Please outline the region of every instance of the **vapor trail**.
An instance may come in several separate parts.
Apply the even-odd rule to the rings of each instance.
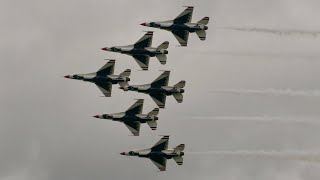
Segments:
[[[194,116],[196,117],[192,117],[192,119],[199,120],[221,121],[247,121],[251,122],[268,123],[287,123],[306,124],[318,124],[320,123],[317,119],[305,118],[301,117],[301,118],[279,117],[271,116]]]
[[[254,89],[219,89],[211,91],[213,93],[226,93],[231,94],[250,95],[259,95],[278,96],[294,96],[313,97],[320,97],[320,90],[301,90],[283,89],[274,89],[270,88],[268,89],[264,89],[260,90]]]
[[[288,36],[297,35],[309,36],[318,37],[316,36],[320,35],[320,31],[299,30],[295,29],[274,29],[266,28],[248,27],[218,27],[219,29],[223,29],[239,31],[250,32],[264,33],[269,34],[279,35],[283,36],[283,35]]]
[[[224,157],[228,157],[232,156],[248,158],[258,158],[265,159],[263,158],[277,159],[282,160],[280,159],[287,160],[293,160],[309,162],[314,162],[319,163],[320,161],[320,153],[318,152],[308,152],[288,151],[254,151],[244,150],[226,151],[216,150],[218,151],[213,151],[185,152],[186,154],[195,155],[211,155]]]

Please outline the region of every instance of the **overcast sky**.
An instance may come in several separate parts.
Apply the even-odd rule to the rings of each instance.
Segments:
[[[169,146],[173,147],[181,143],[186,143],[186,152],[229,151],[285,151],[320,152],[320,123],[316,123],[320,115],[320,96],[305,96],[254,94],[212,93],[217,89],[264,90],[269,89],[301,91],[313,91],[320,90],[320,37],[295,33],[282,35],[268,33],[231,30],[222,27],[235,27],[242,28],[251,27],[281,30],[320,31],[320,2],[316,0],[201,0],[165,0],[157,1],[93,0],[89,1],[69,0],[31,0],[27,1],[11,0],[1,0],[0,5],[0,81],[0,180],[103,180],[107,179],[124,180],[152,179],[255,180],[298,180],[302,179],[315,180],[320,178],[320,163],[313,163],[272,158],[257,158],[230,156],[223,157],[210,154],[185,154],[184,166],[177,166],[174,161],[168,161],[166,172],[158,172],[152,162],[146,159],[120,156],[120,152],[135,149],[151,147],[163,134],[171,134]],[[132,69],[131,84],[149,83],[162,73],[157,70],[171,70],[170,85],[184,79],[187,83],[183,103],[179,104],[171,97],[167,98],[166,109],[160,111],[157,131],[152,132],[148,125],[141,125],[141,137],[133,137],[123,124],[92,118],[97,114],[119,112],[124,110],[134,103],[136,98],[146,98],[144,112],[148,112],[157,106],[149,96],[132,92],[122,92],[114,85],[112,98],[102,98],[99,90],[92,84],[61,78],[67,74],[94,72],[105,63],[105,58],[116,58],[115,74],[118,74],[128,68]],[[156,20],[170,20],[184,10],[183,5],[194,5],[193,23],[206,16],[211,17],[206,41],[201,42],[195,34],[190,34],[188,47],[178,47],[178,43],[172,34],[167,32],[140,26],[142,22]],[[127,45],[135,42],[143,35],[145,30],[154,30],[153,46],[157,46],[167,39],[170,43],[167,65],[163,66],[154,57],[150,61],[150,71],[142,72],[132,57],[99,50],[103,47],[115,45]],[[244,117],[262,117],[284,118],[288,121],[246,121]],[[313,119],[315,123],[296,123],[290,119]],[[218,116],[235,117],[235,120],[212,120]]]

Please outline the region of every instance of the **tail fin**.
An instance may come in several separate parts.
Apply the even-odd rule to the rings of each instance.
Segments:
[[[209,17],[204,17],[204,18],[197,22],[197,24],[201,24],[206,25],[209,23]]]
[[[167,58],[165,54],[157,54],[156,56],[158,60],[159,60],[162,65],[166,64],[166,62]]]
[[[154,109],[150,112],[147,114],[150,116],[157,116],[159,112],[159,108],[156,108]]]
[[[183,80],[178,83],[174,85],[174,87],[179,88],[184,88],[186,83],[187,82]]]
[[[181,144],[179,145],[174,148],[174,152],[178,153],[182,152],[185,148],[185,144]]]
[[[170,42],[166,41],[164,42],[158,46],[158,49],[167,49],[169,47],[169,43]]]
[[[203,30],[199,30],[197,31],[196,32],[196,33],[200,39],[200,40],[204,41],[206,38],[206,32]]]
[[[131,74],[131,70],[130,69],[126,69],[125,71],[120,74],[120,76],[129,77]]]

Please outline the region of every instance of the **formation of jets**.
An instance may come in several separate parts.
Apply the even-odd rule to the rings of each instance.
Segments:
[[[68,75],[64,76],[66,78],[80,80],[93,83],[100,89],[105,97],[111,97],[112,87],[113,84],[119,84],[119,89],[126,91],[134,91],[147,94],[154,100],[158,107],[146,114],[142,113],[143,109],[144,99],[138,99],[130,108],[123,112],[97,115],[92,117],[103,119],[107,119],[125,124],[126,126],[134,136],[139,136],[140,132],[140,125],[146,123],[152,130],[156,130],[159,112],[159,108],[165,108],[166,97],[172,95],[178,103],[183,103],[183,98],[184,88],[187,82],[183,80],[172,86],[168,86],[169,82],[170,71],[165,71],[157,78],[149,84],[135,85],[129,85],[131,70],[127,69],[118,75],[114,75],[115,60],[109,59],[107,63],[97,71],[92,73]],[[172,32],[181,46],[187,46],[188,42],[189,33],[196,33],[201,40],[205,40],[208,27],[209,17],[205,17],[196,23],[191,23],[193,7],[188,7],[173,20],[165,21],[145,22],[140,25],[162,29]],[[148,70],[150,57],[156,57],[162,65],[166,65],[169,43],[165,41],[157,47],[152,47],[153,32],[149,31],[133,45],[105,47],[101,50],[125,54],[133,57],[141,68],[143,70]],[[158,167],[160,171],[166,171],[166,159],[174,159],[178,165],[182,165],[185,145],[181,144],[172,149],[168,149],[169,135],[164,136],[151,148],[120,153],[121,155],[134,156],[148,158]]]

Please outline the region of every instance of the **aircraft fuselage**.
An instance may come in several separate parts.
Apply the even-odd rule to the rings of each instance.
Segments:
[[[131,55],[144,55],[148,56],[153,57],[159,54],[168,54],[168,51],[164,49],[160,49],[151,47],[141,48],[137,48],[132,45],[128,46],[118,46],[109,48],[108,51],[117,52],[124,54]]]
[[[96,73],[91,73],[87,74],[76,74],[69,77],[69,78],[78,80],[82,80],[87,82],[98,83],[109,83],[116,84],[122,82],[127,82],[131,80],[129,79],[131,78],[118,75],[99,75]]]
[[[168,86],[154,87],[150,85],[133,85],[128,87],[128,90],[133,91],[135,91],[147,94],[161,93],[165,93],[167,95],[171,95],[177,93],[184,93],[184,89],[180,88],[172,87],[173,86]]]
[[[180,24],[172,22],[152,22],[147,25],[150,27],[158,28],[171,31],[180,31],[178,30],[184,31],[188,31],[192,33],[193,32],[200,30],[206,30],[209,28],[206,25],[194,23],[186,23]]]

